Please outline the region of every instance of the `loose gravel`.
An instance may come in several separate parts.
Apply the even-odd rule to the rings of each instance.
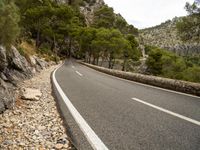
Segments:
[[[24,81],[20,86],[20,89],[26,88],[30,88],[39,89],[42,93],[42,95],[38,101],[22,100],[19,95],[12,110],[8,110],[4,113],[0,115],[0,149],[7,150],[35,150],[58,149],[69,150],[73,149],[71,145],[63,124],[63,122],[58,112],[54,98],[52,95],[51,84],[50,78],[51,72],[58,66],[52,66],[38,74],[34,77],[32,79]]]

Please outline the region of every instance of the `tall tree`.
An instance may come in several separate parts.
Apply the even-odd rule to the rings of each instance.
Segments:
[[[127,61],[129,59],[131,59],[135,61],[138,61],[141,55],[141,53],[139,49],[138,48],[139,45],[137,41],[133,35],[131,34],[130,34],[126,36],[126,41],[124,41],[123,57],[123,61],[124,59],[122,70],[125,71],[126,71]]]
[[[185,8],[187,11],[189,15],[189,16],[182,18],[182,20],[177,23],[177,27],[178,31],[179,34],[182,39],[182,40],[186,41],[193,40],[199,43],[200,39],[200,1],[198,0],[194,0],[196,1],[192,4],[188,3],[187,2]]]

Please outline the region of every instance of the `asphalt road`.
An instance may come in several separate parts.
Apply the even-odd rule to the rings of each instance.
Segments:
[[[197,124],[200,122],[200,98],[182,94],[167,91],[124,80],[101,73],[87,67],[79,64],[72,60],[68,60],[62,67],[57,70],[55,77],[62,89],[74,106],[93,130],[107,147],[109,150],[200,150],[200,125]],[[79,149],[91,149],[80,145],[83,144],[87,145],[88,144],[84,138],[79,135],[78,130],[71,132],[77,134],[73,136],[80,137],[81,142],[79,141]],[[75,123],[69,120],[69,125],[72,130],[74,130]],[[180,117],[175,115],[182,115]],[[191,122],[196,121],[197,123]]]

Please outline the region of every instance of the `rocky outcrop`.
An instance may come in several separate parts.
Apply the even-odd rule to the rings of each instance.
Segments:
[[[200,84],[196,83],[189,82],[177,80],[172,79],[164,78],[153,76],[140,74],[136,73],[126,72],[115,70],[113,70],[97,66],[81,62],[81,64],[85,65],[96,70],[121,78],[125,79],[142,83],[155,86],[172,90],[181,92],[195,95],[200,96]]]
[[[32,56],[30,60],[32,60],[30,62],[23,56],[22,56],[14,46],[11,47],[9,51],[8,51],[2,46],[0,46],[0,95],[0,113],[11,107],[15,100],[15,91],[19,82],[23,80],[31,78],[35,73],[40,71],[48,67],[48,63],[41,59],[36,56]]]
[[[144,29],[140,31],[140,36],[143,41],[144,44],[149,45],[155,46],[169,50],[181,55],[194,55],[198,53],[199,55],[200,51],[200,43],[194,42],[196,41],[183,42],[180,38],[177,31],[176,27],[176,23],[182,19],[177,17],[175,19],[169,20],[162,24],[151,28]]]
[[[88,25],[92,24],[94,17],[94,11],[96,10],[105,4],[103,0],[95,0],[87,1],[89,0],[84,0],[82,6],[80,6],[80,12],[85,16],[86,24]]]

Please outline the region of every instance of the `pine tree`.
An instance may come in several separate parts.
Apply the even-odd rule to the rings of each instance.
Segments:
[[[19,17],[20,18],[18,13],[18,9],[14,3],[13,0],[8,0],[10,1],[2,0],[4,1],[0,1],[0,44],[4,45],[4,46],[8,47],[15,42],[16,38],[18,35],[20,30],[18,25],[19,21]]]

